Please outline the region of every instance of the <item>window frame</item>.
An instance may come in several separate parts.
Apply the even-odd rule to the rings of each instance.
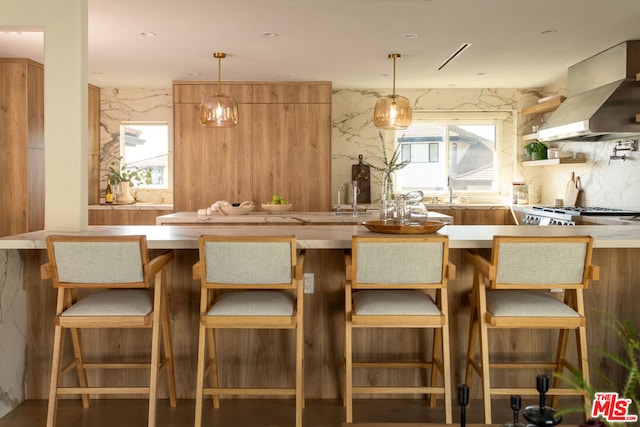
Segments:
[[[470,190],[454,189],[454,193],[469,196],[475,195],[484,196],[500,196],[504,192],[503,185],[506,178],[501,176],[500,159],[508,144],[508,139],[505,134],[506,123],[514,119],[514,111],[452,111],[414,111],[412,124],[436,124],[445,126],[444,157],[444,175],[445,183],[450,171],[450,154],[449,125],[495,125],[495,150],[493,154],[493,177],[491,189],[483,190]],[[448,187],[444,185],[441,190],[435,190],[431,188],[408,186],[403,187],[401,178],[402,170],[395,172],[394,181],[398,183],[396,191],[400,193],[411,191],[422,191],[426,197],[436,197],[448,194]],[[398,144],[406,130],[395,130],[394,135],[394,146]]]
[[[147,190],[169,190],[172,184],[171,149],[170,135],[171,129],[171,124],[167,121],[154,121],[132,120],[120,122],[120,164],[131,164],[127,160],[125,154],[126,145],[125,136],[125,130],[127,127],[146,126],[164,126],[166,129],[166,157],[167,161],[166,168],[166,176],[163,184],[153,184],[137,183],[135,188]]]

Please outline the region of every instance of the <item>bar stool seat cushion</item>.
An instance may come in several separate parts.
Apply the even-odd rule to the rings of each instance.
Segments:
[[[412,290],[364,290],[353,293],[354,315],[441,315],[440,311],[430,298],[425,294],[421,292]]]
[[[152,312],[153,308],[153,299],[150,291],[145,289],[124,289],[120,290],[112,290],[97,292],[82,299],[63,312],[60,316],[145,316]]]
[[[519,317],[579,317],[578,313],[548,292],[544,291],[504,290],[493,290],[487,292],[487,311],[494,316]]]
[[[290,316],[294,313],[295,299],[290,293],[282,291],[261,291],[247,291],[233,292],[222,295],[219,300],[215,303],[207,313],[208,316],[250,316],[254,315],[265,316]]]

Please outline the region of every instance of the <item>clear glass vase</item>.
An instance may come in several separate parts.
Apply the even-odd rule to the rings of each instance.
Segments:
[[[395,196],[393,186],[393,177],[389,174],[385,173],[383,177],[383,183],[381,191],[380,204],[380,222],[392,222],[395,218],[396,207],[395,202]]]

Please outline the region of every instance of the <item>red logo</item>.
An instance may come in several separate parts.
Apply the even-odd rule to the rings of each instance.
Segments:
[[[591,414],[593,418],[603,417],[606,421],[615,422],[635,422],[638,420],[638,416],[628,414],[629,407],[632,402],[632,399],[619,398],[617,392],[596,392],[593,404]]]

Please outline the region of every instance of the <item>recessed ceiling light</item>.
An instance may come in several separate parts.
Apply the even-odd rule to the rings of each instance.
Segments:
[[[139,32],[139,35],[145,37],[155,37],[157,34],[154,32]]]
[[[406,34],[402,34],[402,38],[409,39],[417,38],[420,36],[416,33],[404,33]]]
[[[266,38],[275,38],[279,36],[277,33],[271,32],[263,32],[261,35]]]

